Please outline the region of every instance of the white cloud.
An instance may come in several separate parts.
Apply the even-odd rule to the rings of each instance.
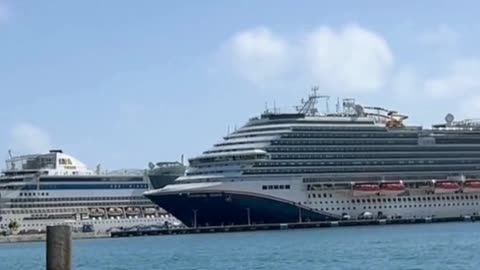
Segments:
[[[457,44],[460,39],[460,35],[454,30],[449,26],[445,24],[441,24],[435,28],[425,32],[420,35],[419,38],[420,42],[427,45],[435,45],[435,46],[439,45],[444,46],[453,45]]]
[[[40,153],[45,152],[51,149],[51,144],[49,135],[43,130],[35,126],[28,123],[21,123],[14,126],[11,131],[11,138],[12,142],[11,145],[15,152],[26,153]]]
[[[411,63],[404,63],[400,66],[395,66],[394,56],[388,44],[381,35],[356,25],[350,25],[340,28],[324,26],[299,35],[279,35],[264,27],[255,28],[233,36],[228,43],[228,58],[240,77],[252,83],[275,88],[275,85],[284,85],[292,82],[305,85],[318,84],[321,90],[326,93],[353,94],[358,97],[362,94],[371,94],[372,101],[387,103],[391,106],[418,113],[413,118],[426,123],[430,121],[426,109],[434,115],[450,112],[455,113],[459,118],[480,116],[480,58],[464,58],[459,56],[462,51],[458,49],[462,36],[447,25],[443,24],[429,31],[410,35],[415,42],[421,42],[429,47],[423,52],[416,52],[416,56],[423,53],[429,61],[427,65],[416,59]],[[425,104],[431,104],[432,97],[439,106],[427,108]],[[384,97],[389,99],[381,101]]]
[[[321,27],[318,30],[308,34],[305,41],[305,57],[306,68],[315,80],[321,85],[330,89],[352,93],[373,92],[381,89],[385,84],[388,79],[389,73],[393,63],[393,55],[386,41],[380,36],[372,32],[357,26],[348,26],[338,31],[328,27]]]
[[[448,73],[441,77],[426,79],[424,83],[424,91],[430,96],[436,98],[445,98],[456,97],[475,92],[480,90],[480,60],[471,59],[467,60],[457,60],[452,64]]]
[[[305,84],[317,84],[324,90],[342,91],[352,93],[371,93],[379,90],[386,84],[393,62],[393,55],[386,41],[379,35],[355,25],[350,25],[340,29],[336,29],[324,26],[300,36],[297,41],[275,34],[266,27],[257,27],[234,35],[227,43],[227,56],[234,68],[243,79],[255,84],[274,84],[280,81],[285,82],[289,80],[303,80]]]
[[[232,65],[240,74],[245,79],[254,83],[263,83],[269,80],[275,79],[283,74],[288,69],[289,55],[289,50],[287,42],[274,34],[267,27],[259,27],[238,33],[231,38],[227,44],[227,53],[229,54]]]

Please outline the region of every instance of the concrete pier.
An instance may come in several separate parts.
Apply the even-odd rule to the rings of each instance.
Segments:
[[[378,225],[384,226],[398,224],[421,224],[430,223],[453,222],[474,222],[480,220],[480,216],[458,216],[460,217],[438,218],[433,217],[423,218],[401,219],[376,219],[354,220],[325,221],[317,222],[305,222],[273,224],[256,224],[242,225],[220,226],[209,226],[203,227],[199,226],[187,228],[161,229],[155,230],[128,230],[111,232],[111,237],[126,237],[139,236],[162,235],[188,234],[211,233],[238,232],[246,231],[267,230],[298,229],[315,228],[338,227],[355,226]]]
[[[46,233],[39,233],[35,234],[24,234],[14,235],[0,236],[0,244],[5,243],[29,242],[41,242],[46,241]],[[89,239],[106,238],[110,238],[110,233],[104,232],[91,232],[87,233],[79,232],[72,232],[72,240],[79,239]]]

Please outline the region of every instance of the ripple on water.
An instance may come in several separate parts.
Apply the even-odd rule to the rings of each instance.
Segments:
[[[480,248],[480,223],[447,223],[441,224],[382,226],[296,230],[194,235],[161,236],[155,237],[85,240],[74,241],[74,253],[73,262],[75,270],[114,269],[118,270],[137,269],[173,269],[177,270],[204,269],[212,270],[221,269],[318,269],[366,270],[371,269],[439,269],[476,269],[480,262],[477,252]],[[45,262],[44,258],[45,254],[44,243],[0,244],[0,269],[18,270],[22,269],[44,269]]]

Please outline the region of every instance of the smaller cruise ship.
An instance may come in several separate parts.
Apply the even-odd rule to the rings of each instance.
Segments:
[[[165,211],[143,196],[143,192],[149,190],[152,186],[149,176],[164,174],[164,170],[136,170],[136,172],[118,170],[112,173],[101,173],[98,166],[96,171],[89,170],[86,165],[77,159],[58,150],[53,150],[48,153],[10,157],[6,162],[6,169],[0,177],[0,232],[25,233],[40,233],[45,231],[48,225],[68,224],[78,231],[84,231],[107,232],[116,228],[127,228],[141,226],[163,226],[166,224],[177,225],[181,223]],[[170,169],[167,178],[173,180],[184,173],[178,167],[173,173]],[[176,172],[176,177],[171,176]]]

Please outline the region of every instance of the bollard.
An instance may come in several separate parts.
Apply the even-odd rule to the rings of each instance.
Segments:
[[[66,225],[60,225],[56,226],[47,226],[46,247],[46,270],[71,270],[71,244],[72,240],[71,235],[71,230],[70,226]]]

